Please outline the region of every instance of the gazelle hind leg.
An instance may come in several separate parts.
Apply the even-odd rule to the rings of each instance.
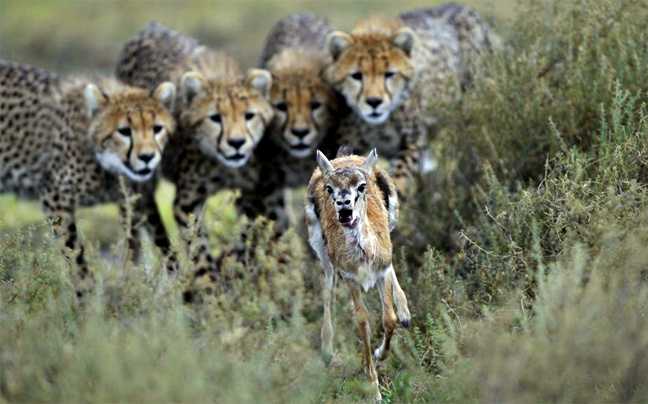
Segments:
[[[332,271],[325,270],[323,284],[322,296],[324,307],[324,317],[321,332],[321,352],[324,363],[328,366],[333,356],[333,337],[334,333],[331,315],[332,297],[334,290],[333,291],[334,272]]]
[[[355,309],[355,318],[361,333],[361,337],[363,344],[363,351],[364,369],[368,379],[371,383],[374,390],[374,397],[376,401],[381,401],[382,399],[376,370],[372,358],[370,336],[371,334],[369,322],[369,313],[362,299],[360,286],[353,281],[348,281]]]
[[[397,318],[393,308],[392,299],[393,301],[392,286],[392,281],[390,276],[386,276],[378,281],[377,286],[382,304],[382,321],[384,333],[382,342],[379,348],[374,351],[374,355],[378,361],[386,358],[390,348],[390,343],[396,324]]]
[[[403,326],[408,330],[411,326],[411,316],[409,310],[406,296],[404,292],[400,286],[392,265],[390,272],[389,270],[389,275],[391,278],[394,296],[394,302],[396,306],[398,319]]]

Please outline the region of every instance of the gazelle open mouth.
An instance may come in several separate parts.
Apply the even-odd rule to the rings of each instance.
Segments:
[[[353,218],[353,210],[349,209],[343,209],[339,211],[339,222],[343,225],[348,226],[352,224]]]

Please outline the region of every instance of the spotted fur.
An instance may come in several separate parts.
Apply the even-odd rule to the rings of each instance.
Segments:
[[[288,189],[306,185],[314,168],[314,153],[317,148],[327,149],[334,147],[330,134],[335,132],[335,126],[338,120],[340,102],[334,91],[319,74],[329,61],[324,47],[327,34],[333,31],[333,25],[325,18],[310,14],[293,14],[277,22],[268,35],[262,57],[262,65],[270,71],[273,77],[271,100],[275,110],[275,117],[266,135],[263,146],[258,148],[257,155],[259,178],[258,184],[254,191],[242,195],[238,203],[241,212],[252,218],[262,214],[275,221],[278,234],[283,232],[289,224],[287,207],[285,196]]]
[[[324,71],[326,79],[343,97],[353,112],[341,120],[338,133],[340,143],[350,143],[356,152],[365,152],[373,147],[390,160],[390,168],[400,196],[405,197],[416,179],[430,167],[428,156],[429,133],[433,135],[439,118],[430,109],[430,100],[443,103],[456,97],[463,81],[469,76],[465,67],[469,64],[468,57],[474,59],[479,50],[489,46],[488,40],[479,40],[481,33],[487,25],[473,12],[464,12],[464,6],[451,5],[440,8],[407,13],[397,17],[373,16],[359,23],[350,34],[338,31],[329,35],[327,46],[333,61]]]
[[[268,69],[272,75],[272,86],[270,98],[275,111],[275,117],[248,164],[249,181],[254,182],[253,189],[243,188],[237,203],[238,212],[250,218],[265,216],[274,222],[276,236],[281,235],[289,225],[296,225],[295,220],[290,218],[291,214],[290,203],[286,201],[290,189],[306,185],[315,166],[314,152],[316,148],[331,149],[335,146],[330,135],[335,132],[340,103],[336,94],[321,77],[320,72],[327,64],[328,56],[325,50],[326,35],[333,30],[332,24],[323,17],[310,14],[295,14],[279,20],[268,35],[261,60],[262,67]],[[220,288],[215,283],[221,281],[217,275],[199,268],[196,273],[196,290],[212,291]],[[231,250],[223,252],[215,261],[216,267],[228,255],[239,259],[246,255],[244,238]],[[195,298],[194,293],[188,292],[186,297],[191,300]]]
[[[78,251],[76,261],[81,279],[89,278],[82,244],[78,239],[74,213],[78,207],[107,202],[124,201],[118,178],[125,178],[128,188],[141,195],[136,211],[136,215],[153,215],[155,210],[150,184],[158,171],[162,153],[170,136],[175,130],[175,121],[170,110],[175,98],[175,86],[171,83],[162,83],[151,92],[126,86],[113,79],[101,78],[61,78],[49,72],[34,67],[7,62],[0,62],[0,191],[15,193],[22,197],[38,199],[57,236],[64,240],[66,249]]]
[[[181,227],[188,227],[192,213],[200,218],[203,206],[208,196],[224,189],[238,188],[245,192],[253,190],[258,181],[259,173],[254,167],[256,158],[254,153],[274,115],[269,99],[272,81],[271,76],[266,70],[252,69],[243,75],[237,62],[226,54],[207,48],[194,39],[158,23],[150,23],[126,43],[120,56],[116,71],[119,78],[133,85],[151,88],[164,79],[178,84],[179,90],[177,113],[178,132],[164,157],[163,174],[176,185],[176,197],[174,203],[174,217]],[[217,269],[201,227],[198,244],[194,258],[196,273],[214,275]]]

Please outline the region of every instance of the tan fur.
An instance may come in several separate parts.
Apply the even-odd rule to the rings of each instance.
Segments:
[[[178,85],[177,117],[178,123],[178,132],[164,156],[163,169],[164,176],[176,185],[176,197],[174,201],[174,216],[181,228],[191,224],[191,214],[201,218],[202,208],[208,196],[224,189],[236,188],[246,190],[252,189],[258,178],[253,153],[263,138],[267,127],[271,123],[274,113],[269,101],[272,78],[268,71],[261,69],[251,69],[244,73],[234,59],[224,53],[208,48],[189,36],[157,23],[151,23],[142,29],[124,45],[116,69],[118,77],[131,84],[150,89],[164,80],[170,80]],[[214,277],[216,270],[207,239],[201,230],[198,240],[194,258],[196,278],[208,273]]]
[[[375,182],[358,170],[346,175],[331,175],[329,182],[339,188],[347,188],[357,185],[361,182],[366,182],[366,220],[360,221],[361,230],[369,235],[372,248],[366,252],[375,268],[386,268],[391,264],[392,256],[392,247],[387,210],[384,205],[384,198]],[[325,178],[318,167],[309,183],[307,193],[314,196],[320,207],[320,218],[322,229],[327,241],[327,250],[333,264],[337,268],[342,268],[349,271],[356,271],[358,263],[356,257],[347,248],[347,241],[344,235],[344,229],[339,223],[332,200],[327,194]],[[353,155],[336,159],[331,162],[335,170],[346,167],[360,167],[366,159],[362,157]],[[382,169],[376,167],[377,171],[384,173]]]
[[[378,359],[383,359],[387,354],[397,318],[408,328],[411,320],[405,295],[398,283],[392,264],[392,244],[390,238],[391,222],[398,216],[398,204],[394,183],[382,169],[376,167],[377,156],[375,148],[367,158],[348,155],[348,151],[342,147],[336,159],[329,162],[323,154],[318,153],[318,166],[309,182],[305,204],[310,243],[320,259],[324,274],[323,288],[324,318],[321,334],[323,359],[328,363],[333,353],[333,331],[331,317],[331,305],[334,279],[337,272],[345,279],[350,289],[363,344],[363,361],[366,374],[374,389],[374,398],[380,402],[381,397],[376,370],[371,356],[370,339],[369,313],[362,299],[361,289],[366,290],[376,285],[382,301],[384,337],[381,345],[373,355]],[[394,313],[392,302],[395,297],[398,315]]]
[[[273,76],[273,84],[271,94],[271,102],[275,109],[275,119],[273,123],[272,133],[277,136],[279,141],[285,149],[296,157],[301,158],[311,155],[315,149],[327,134],[337,113],[337,98],[330,86],[321,78],[320,71],[326,66],[327,60],[326,54],[319,50],[303,47],[283,49],[267,62],[267,67]]]
[[[253,71],[243,76],[233,60],[222,54],[209,56],[215,63],[207,67],[207,62],[196,63],[195,68],[201,70],[193,70],[183,76],[181,83],[182,96],[179,107],[179,122],[184,131],[195,140],[209,157],[218,158],[223,164],[235,167],[241,166],[239,161],[247,161],[262,137],[273,116],[273,111],[266,94],[256,89],[251,81],[260,73]],[[199,82],[198,88],[189,88],[188,79]],[[233,146],[231,142],[242,141],[242,145]],[[271,82],[269,73],[264,72],[268,77],[268,90]],[[211,53],[206,50],[200,54]]]
[[[315,167],[314,153],[317,148],[328,148],[335,133],[335,126],[339,120],[338,113],[339,100],[328,84],[321,77],[320,72],[329,60],[325,51],[326,35],[335,28],[325,17],[302,13],[288,16],[277,22],[267,36],[261,59],[261,66],[272,72],[271,102],[275,110],[275,118],[259,145],[255,150],[253,158],[240,170],[241,174],[236,186],[242,191],[236,205],[238,212],[252,218],[262,215],[267,217],[274,222],[276,234],[281,235],[289,225],[290,202],[286,200],[289,189],[306,185]],[[246,255],[245,242],[240,242],[235,248],[223,252],[217,260],[210,261],[211,257],[199,261],[196,271],[197,280],[195,289],[202,289],[215,292],[221,288],[216,283],[219,278],[215,269],[226,255],[243,259]],[[208,272],[202,263],[209,263],[212,271]],[[189,292],[186,296],[193,300],[193,293]],[[194,205],[187,203],[187,208]]]
[[[152,92],[126,86],[113,79],[93,77],[60,78],[48,72],[29,66],[0,61],[0,74],[3,95],[0,99],[0,190],[39,200],[58,237],[64,240],[66,254],[69,249],[79,251],[76,260],[82,278],[87,278],[88,271],[83,252],[83,245],[76,235],[75,212],[78,207],[124,200],[119,184],[119,176],[124,177],[130,190],[141,194],[135,216],[149,215],[150,204],[154,205],[150,179],[155,176],[169,135],[174,132],[175,122],[170,111],[175,97],[175,86],[170,83],[163,83]],[[168,239],[160,240],[156,239],[156,244],[169,246]]]
[[[353,112],[341,120],[338,133],[340,142],[351,144],[355,151],[364,152],[375,146],[382,155],[390,159],[392,173],[400,196],[405,197],[412,188],[415,179],[422,171],[427,170],[425,158],[428,146],[427,132],[438,118],[429,109],[430,100],[445,101],[456,95],[458,88],[460,68],[460,48],[456,33],[451,25],[423,16],[417,19],[404,19],[387,16],[373,16],[359,23],[351,33],[334,32],[329,35],[328,50],[334,61],[323,71],[327,81],[342,95]]]

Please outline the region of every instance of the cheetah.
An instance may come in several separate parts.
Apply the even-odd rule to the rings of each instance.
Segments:
[[[117,77],[129,84],[148,89],[168,80],[177,84],[179,88],[176,112],[177,132],[163,156],[163,176],[176,185],[176,196],[173,204],[174,218],[181,228],[190,228],[190,214],[200,217],[206,198],[220,190],[237,188],[250,193],[258,182],[259,173],[255,166],[254,152],[275,114],[269,101],[272,78],[268,71],[261,69],[251,69],[244,75],[238,63],[227,54],[208,48],[189,36],[155,22],[147,25],[125,44],[119,57],[116,69]],[[210,252],[202,223],[195,253],[192,258],[197,276],[216,276],[216,263]]]
[[[353,112],[342,119],[339,125],[338,137],[341,144],[349,143],[356,152],[366,152],[373,147],[390,160],[390,169],[400,198],[405,199],[415,180],[421,174],[432,169],[428,157],[428,132],[434,132],[438,123],[433,111],[429,111],[429,99],[444,103],[459,95],[462,82],[468,75],[464,72],[466,63],[461,51],[470,49],[470,45],[462,45],[462,41],[481,46],[488,42],[473,40],[487,24],[480,20],[472,25],[469,18],[460,19],[464,6],[448,5],[443,8],[406,13],[397,17],[383,16],[372,16],[358,24],[349,35],[339,30],[328,35],[327,48],[333,61],[324,70],[324,77],[343,97]],[[475,12],[472,17],[479,17]]]
[[[302,13],[291,15],[277,22],[267,37],[261,59],[261,66],[269,71],[273,78],[270,99],[275,111],[275,117],[267,130],[263,145],[256,150],[260,174],[258,184],[254,192],[243,194],[237,202],[240,211],[250,218],[263,215],[274,221],[277,234],[281,234],[289,225],[295,225],[296,220],[287,220],[289,207],[284,198],[288,189],[306,185],[315,166],[315,152],[317,148],[329,149],[335,146],[331,134],[335,132],[341,111],[339,107],[344,105],[335,92],[321,77],[320,72],[330,61],[325,49],[326,36],[335,29],[331,22],[320,16]]]
[[[50,72],[32,66],[0,61],[0,192],[11,192],[22,198],[39,200],[45,215],[52,225],[54,234],[65,243],[64,253],[70,258],[69,250],[76,251],[77,278],[87,285],[91,278],[84,255],[84,248],[77,234],[75,211],[79,207],[108,202],[125,202],[119,179],[123,178],[131,191],[141,195],[135,207],[135,220],[145,216],[153,228],[157,244],[168,248],[166,237],[159,229],[161,225],[150,186],[158,172],[162,153],[170,136],[175,130],[175,121],[171,112],[176,95],[175,84],[162,82],[150,92],[124,85],[111,78],[60,77]]]
[[[490,52],[501,47],[501,39],[491,28],[481,15],[472,8],[468,6],[461,5],[454,3],[450,3],[437,7],[417,10],[401,14],[401,18],[406,21],[412,19],[416,19],[422,16],[426,16],[436,20],[443,21],[453,26],[454,30],[456,31],[461,51],[461,83],[463,90],[470,86],[479,59],[482,54]]]

